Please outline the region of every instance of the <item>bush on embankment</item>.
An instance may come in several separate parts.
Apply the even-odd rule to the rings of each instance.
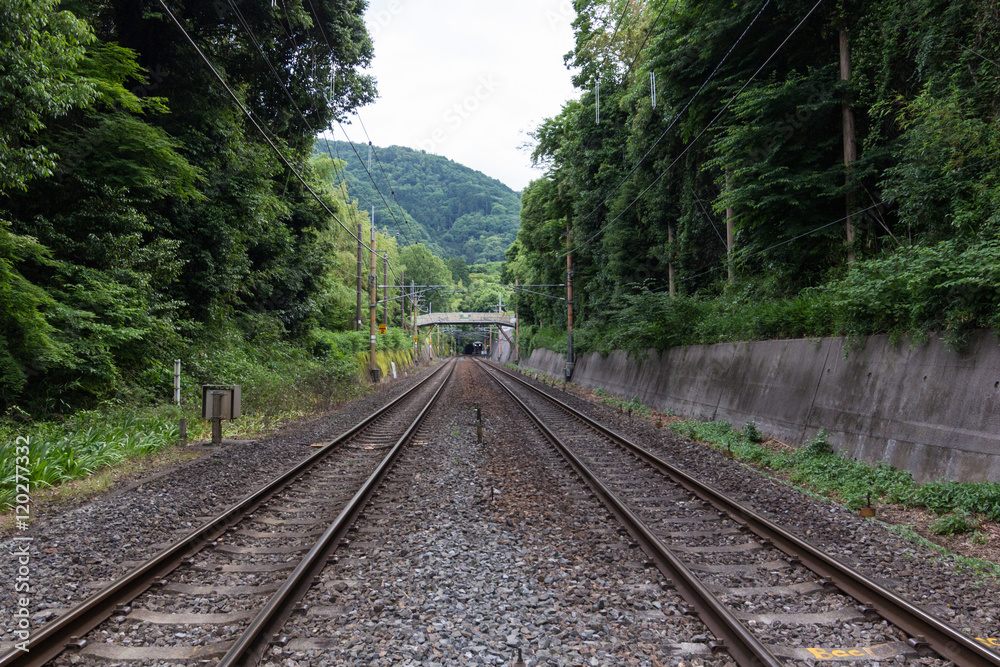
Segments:
[[[934,245],[905,247],[879,258],[860,261],[844,276],[789,296],[776,281],[747,281],[723,288],[718,296],[678,295],[642,288],[638,293],[622,296],[622,308],[616,312],[592,316],[576,329],[575,346],[578,353],[600,352],[605,355],[618,348],[639,356],[649,349],[661,351],[676,346],[731,342],[835,336],[860,337],[886,333],[896,340],[905,335],[918,341],[937,331],[952,348],[961,351],[974,329],[1000,329],[1000,241],[992,240],[965,244],[955,239]],[[530,327],[528,336],[522,335],[522,355],[540,347],[563,353],[566,348],[565,327]]]

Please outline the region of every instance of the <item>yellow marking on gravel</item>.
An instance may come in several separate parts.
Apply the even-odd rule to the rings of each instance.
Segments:
[[[895,656],[898,652],[896,647],[889,645],[881,645],[872,647],[863,647],[850,649],[818,648],[807,648],[806,650],[813,655],[816,660],[850,660],[862,658],[886,659]]]

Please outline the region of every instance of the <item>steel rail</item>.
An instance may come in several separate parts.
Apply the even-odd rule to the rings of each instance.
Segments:
[[[655,534],[643,521],[576,456],[528,405],[491,373],[486,372],[523,410],[583,480],[600,498],[603,503],[638,542],[660,571],[669,578],[681,596],[693,606],[698,616],[721,642],[725,649],[738,664],[747,667],[754,666],[783,667],[784,663],[772,654],[757,637],[738,620],[735,616]]]
[[[446,386],[457,362],[453,360],[446,365],[449,369],[440,386],[403,435],[395,444],[386,456],[280,588],[271,598],[232,646],[216,667],[255,666],[264,655],[271,642],[293,611],[293,606],[303,597],[343,539],[372,495],[395,463],[404,447],[409,443]]]
[[[190,533],[43,627],[31,637],[24,650],[15,647],[0,656],[0,667],[40,667],[65,650],[69,641],[76,641],[112,615],[120,605],[127,604],[224,533],[274,495],[290,485],[328,455],[338,445],[354,437],[366,427],[410,396],[442,371],[443,366],[416,385],[266,485],[242,499],[217,516],[207,521]]]
[[[518,376],[496,365],[491,365],[527,388],[553,402],[607,437],[621,445],[701,499],[745,526],[760,538],[770,541],[774,546],[885,619],[910,635],[913,648],[927,647],[959,667],[1000,666],[1000,655],[937,617],[905,599],[839,560],[737,502],[708,484],[702,482],[576,410],[564,402],[537,389]]]

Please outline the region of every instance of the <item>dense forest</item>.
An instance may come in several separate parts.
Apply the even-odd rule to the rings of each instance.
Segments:
[[[423,243],[439,257],[463,258],[469,266],[503,260],[506,251],[515,239],[519,224],[520,196],[497,180],[443,157],[396,146],[385,148],[373,147],[370,171],[368,145],[324,140],[317,142],[317,153],[346,163],[342,177],[347,181],[349,191],[362,209],[369,210],[374,206],[377,227],[393,227],[405,237],[404,244]]]
[[[719,0],[577,0],[576,49],[565,57],[582,94],[537,128],[534,160],[548,171],[522,194],[522,230],[506,257],[505,280],[544,284],[564,283],[567,251],[572,252],[579,341],[584,349],[626,348],[635,351],[689,343],[842,334],[941,335],[959,350],[971,329],[1000,326],[1000,7],[995,0],[763,0],[737,3]],[[545,327],[565,326],[565,305],[551,299],[522,295],[521,307],[542,339]]]
[[[313,155],[316,134],[376,97],[374,81],[366,72],[373,50],[363,19],[364,4],[343,0],[213,2],[0,0],[0,135],[0,415],[28,419],[84,407],[167,398],[175,357],[184,360],[185,387],[206,381],[248,382],[253,375],[280,377],[279,361],[302,380],[326,385],[337,380],[338,359],[355,344],[336,332],[354,327],[356,242],[349,232],[360,220],[368,231],[368,213],[357,210],[336,175],[338,165]],[[378,249],[388,251],[395,273],[402,269],[395,238],[380,235]]]

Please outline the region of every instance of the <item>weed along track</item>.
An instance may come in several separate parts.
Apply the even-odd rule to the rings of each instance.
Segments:
[[[556,391],[527,383],[493,365],[460,359],[450,361],[271,483],[148,562],[134,564],[131,575],[95,595],[92,605],[62,615],[33,636],[32,653],[6,653],[1,665],[148,665],[172,663],[282,667],[341,665],[511,665],[792,665],[849,662],[853,664],[997,665],[1000,660],[987,646],[997,637],[995,605],[984,600],[979,618],[961,609],[944,623],[934,618],[935,591],[946,587],[947,569],[914,561],[912,569],[933,571],[918,607],[827,559],[822,552],[695,480],[553,400]]]

